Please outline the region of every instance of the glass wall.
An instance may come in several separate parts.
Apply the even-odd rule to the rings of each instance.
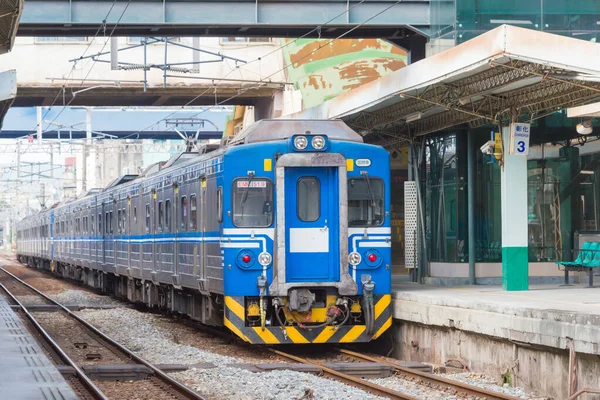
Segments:
[[[501,249],[502,245],[501,214],[501,184],[500,167],[498,163],[494,161],[492,156],[486,155],[477,150],[494,135],[492,135],[482,132],[476,135],[475,148],[476,160],[474,197],[475,203],[474,207],[475,215],[475,236],[476,240],[475,247],[476,262],[500,262],[502,254]]]
[[[426,186],[425,194],[426,202],[426,226],[430,257],[431,261],[463,262],[467,257],[466,234],[467,222],[466,205],[466,135],[447,134],[449,135],[430,138],[425,151],[426,172],[425,176]]]
[[[600,153],[580,156],[578,147],[564,147],[549,153],[553,156],[528,161],[528,236],[529,256],[530,262],[544,262],[572,259],[576,232],[593,231],[600,229],[598,218],[600,193]],[[426,207],[426,224],[429,262],[468,262],[468,226],[467,181],[467,133],[454,133],[430,138],[427,144],[423,178]],[[476,262],[501,262],[502,251],[501,200],[501,172],[499,164],[488,155],[484,155],[477,149],[490,138],[491,132],[481,130],[475,134],[474,150],[476,155],[474,191],[475,233]]]
[[[435,53],[442,51],[449,47],[466,41],[480,34],[504,24],[519,26],[530,29],[540,30],[591,41],[600,40],[600,8],[597,0],[508,0],[504,1],[492,0],[432,0],[430,4],[431,30],[430,52]]]

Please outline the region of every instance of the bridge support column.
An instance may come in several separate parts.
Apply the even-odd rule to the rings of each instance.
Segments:
[[[502,226],[502,279],[503,289],[509,291],[528,290],[528,223],[527,168],[527,157],[520,155],[509,155],[510,127],[502,127],[504,162],[501,171],[501,204]]]

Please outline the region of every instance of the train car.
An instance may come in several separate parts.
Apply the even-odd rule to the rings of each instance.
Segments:
[[[152,166],[139,176],[124,176],[106,187],[24,219],[17,225],[17,256],[20,261],[87,284],[108,293],[153,307],[187,315],[206,324],[226,327],[245,341],[255,344],[288,344],[368,342],[377,338],[391,326],[390,154],[382,148],[363,143],[362,137],[339,120],[261,120],[231,138],[225,138],[218,147],[203,153],[184,153],[162,165]]]

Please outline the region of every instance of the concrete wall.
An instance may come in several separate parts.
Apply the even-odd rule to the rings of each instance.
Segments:
[[[403,321],[399,321],[391,328],[395,346],[393,356],[406,361],[423,361],[442,365],[449,360],[458,359],[466,363],[471,371],[485,374],[495,378],[500,384],[503,374],[509,373],[513,384],[555,399],[567,399],[569,391],[569,351],[541,346],[535,346],[515,341],[506,340],[449,327],[429,326]],[[580,353],[577,357],[577,379],[579,388],[598,388],[600,373],[600,356]],[[599,397],[583,396],[579,399],[590,399]]]
[[[409,290],[395,292],[393,301],[394,325],[392,329],[395,357],[403,360],[429,362],[442,365],[448,360],[459,359],[465,363],[471,371],[488,374],[501,383],[501,374],[510,373],[513,385],[521,386],[556,399],[568,399],[569,363],[569,348],[576,352],[578,389],[600,387],[600,316],[595,308],[597,298],[592,289],[571,289],[570,296],[560,291],[553,296],[550,292],[540,292],[536,295],[494,293],[482,288],[480,292],[442,289]],[[587,301],[578,297],[568,297],[573,296],[588,296]]]
[[[442,285],[446,286],[468,284],[469,270],[469,263],[452,263],[430,262],[430,276],[425,280],[429,283]],[[561,282],[564,278],[564,272],[553,262],[529,262],[529,276],[532,283],[542,283]],[[502,271],[502,263],[475,263],[475,274],[479,284],[497,284],[501,283]],[[584,278],[584,273],[578,272],[572,272],[568,275],[577,282]]]

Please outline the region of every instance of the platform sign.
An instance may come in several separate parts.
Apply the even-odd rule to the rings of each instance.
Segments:
[[[511,123],[510,128],[510,139],[509,154],[514,155],[520,155],[527,156],[529,151],[530,129],[530,123]]]

